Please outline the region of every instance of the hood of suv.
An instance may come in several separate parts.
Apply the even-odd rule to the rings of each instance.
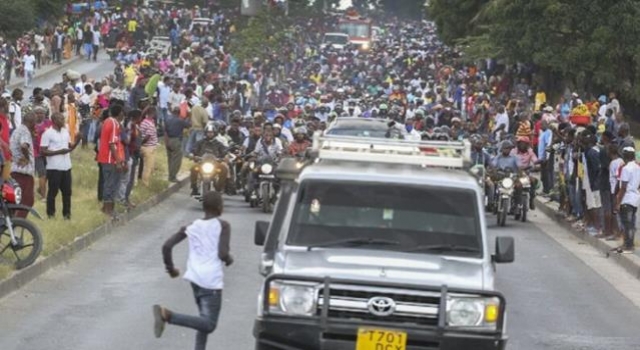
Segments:
[[[284,274],[322,277],[329,276],[333,278],[398,283],[413,285],[447,286],[451,288],[476,289],[481,290],[485,289],[483,277],[484,265],[482,260],[439,255],[415,254],[375,250],[338,249],[322,250],[297,252],[289,251],[285,253],[283,270]]]

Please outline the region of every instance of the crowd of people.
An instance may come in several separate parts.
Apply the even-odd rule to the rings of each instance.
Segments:
[[[239,22],[235,12],[163,7],[155,9],[131,7],[107,13],[98,11],[73,19],[50,35],[52,51],[36,53],[34,66],[38,67],[45,56],[58,57],[66,55],[69,47],[93,60],[100,47],[114,47],[117,51],[114,75],[89,78],[68,70],[60,83],[48,89],[34,88],[29,99],[21,88],[3,94],[0,100],[0,134],[4,179],[14,178],[23,189],[23,204],[32,205],[36,196],[46,199],[48,217],[56,216],[55,200],[59,191],[63,198],[62,216],[71,219],[72,164],[70,155],[79,146],[86,148],[94,144],[99,171],[98,195],[104,214],[113,215],[116,202],[132,208],[130,196],[136,182],[149,187],[158,147],[166,147],[168,162],[168,181],[176,181],[184,157],[200,151],[208,141],[219,154],[236,145],[243,153],[267,156],[299,155],[309,147],[312,134],[342,117],[381,118],[395,121],[404,137],[416,140],[470,140],[473,145],[472,159],[490,169],[510,168],[515,172],[532,174],[539,170],[540,195],[559,203],[568,220],[575,221],[575,227],[603,239],[622,240],[619,252],[628,253],[634,250],[635,217],[640,198],[640,168],[635,161],[635,145],[621,105],[614,92],[597,98],[589,94],[568,91],[556,101],[548,98],[533,68],[525,65],[504,65],[492,60],[465,64],[459,52],[440,43],[433,24],[425,21],[393,21],[375,17],[376,25],[382,29],[372,46],[366,50],[350,45],[340,48],[322,43],[322,34],[334,28],[335,17],[287,18],[290,24],[277,49],[265,47],[261,55],[242,61],[227,49]],[[172,50],[164,53],[148,53],[141,44],[155,35],[168,35]],[[208,21],[194,23],[193,19],[205,17]],[[35,33],[32,45],[42,42]],[[529,206],[534,207],[535,186]],[[33,48],[19,51],[28,56]]]

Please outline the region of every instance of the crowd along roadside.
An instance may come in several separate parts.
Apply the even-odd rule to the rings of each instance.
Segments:
[[[561,226],[578,238],[590,245],[606,258],[611,259],[634,277],[640,280],[640,257],[637,253],[631,254],[620,254],[614,251],[620,246],[620,241],[608,241],[596,238],[586,232],[575,229],[562,215],[558,209],[558,204],[555,202],[549,202],[539,197],[535,199],[536,203],[536,208],[555,221]]]
[[[39,258],[34,264],[26,268],[12,273],[9,277],[4,280],[0,281],[0,299],[16,291],[45,273],[51,269],[68,261],[77,253],[84,250],[103,237],[113,232],[115,228],[122,226],[159,204],[178,191],[189,182],[189,173],[178,174],[178,183],[171,183],[167,189],[155,195],[146,201],[130,211],[118,215],[118,221],[110,221],[80,236],[69,245],[61,248],[49,256]]]

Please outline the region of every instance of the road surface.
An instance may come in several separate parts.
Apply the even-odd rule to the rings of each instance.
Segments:
[[[70,69],[78,72],[81,74],[86,74],[89,79],[101,79],[107,75],[113,74],[114,62],[110,61],[107,55],[103,53],[99,55],[97,62],[82,60],[77,61],[70,65],[54,71],[48,72],[33,80],[31,87],[26,89],[21,86],[18,87],[25,90],[25,97],[30,97],[33,88],[38,87],[45,89],[50,89],[53,85],[62,81],[62,74]]]
[[[180,279],[170,279],[164,271],[160,250],[162,243],[179,227],[200,216],[199,204],[188,197],[188,189],[184,189],[156,207],[79,254],[67,265],[54,269],[21,290],[0,301],[0,350],[34,350],[191,349],[194,341],[194,331],[168,326],[162,339],[155,339],[152,330],[151,304],[160,303],[176,311],[192,313],[196,311],[188,283]],[[639,348],[640,298],[632,292],[640,290],[640,283],[587,247],[569,239],[567,234],[545,217],[534,213],[531,223],[517,223],[510,221],[507,228],[490,228],[492,234],[510,234],[516,238],[517,255],[515,264],[499,266],[498,285],[508,299],[510,349],[527,350],[553,349],[574,350],[630,350]],[[260,248],[253,246],[253,226],[255,221],[268,219],[267,215],[257,212],[237,197],[227,199],[224,217],[232,224],[232,249],[236,260],[234,265],[226,270],[226,285],[221,323],[210,341],[209,349],[253,350],[252,326],[256,307],[256,297],[261,281],[257,271]],[[175,262],[184,272],[186,241],[174,251]]]

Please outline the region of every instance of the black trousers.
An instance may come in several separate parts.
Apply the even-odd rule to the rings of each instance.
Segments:
[[[55,201],[59,190],[62,194],[63,214],[64,218],[69,218],[71,214],[72,175],[71,170],[61,171],[63,170],[47,170],[48,191],[46,205],[46,210],[49,217],[54,217],[56,212]]]

